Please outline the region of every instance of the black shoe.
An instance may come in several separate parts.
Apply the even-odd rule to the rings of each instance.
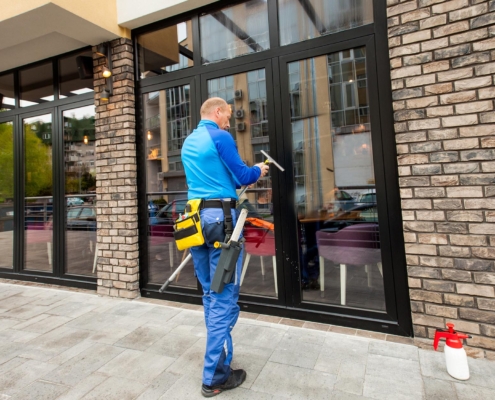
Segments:
[[[230,390],[235,388],[241,385],[245,380],[247,375],[245,371],[241,369],[235,370],[231,369],[231,372],[226,382],[222,384],[213,386],[209,386],[204,384],[202,385],[201,392],[204,397],[212,397],[217,395],[226,390]]]

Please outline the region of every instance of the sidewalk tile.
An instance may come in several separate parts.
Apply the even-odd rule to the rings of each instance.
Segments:
[[[469,384],[458,383],[454,383],[457,393],[458,398],[464,400],[482,400],[495,399],[495,390],[489,388],[476,386]]]
[[[83,379],[57,399],[58,400],[78,400],[110,377],[97,373],[93,373]]]
[[[123,348],[114,347],[107,345],[98,343],[85,350],[43,377],[43,380],[51,382],[70,386],[74,386],[80,381],[97,370],[119,354],[123,352]]]
[[[69,386],[57,385],[50,383],[37,381],[24,388],[12,396],[12,400],[38,399],[47,400],[57,399],[61,395],[69,390]]]
[[[269,361],[282,364],[286,364],[298,367],[313,369],[316,363],[318,356],[319,356],[321,345],[308,343],[284,337],[274,350],[269,360]]]
[[[374,375],[370,375],[366,374],[365,379],[363,393],[364,396],[379,400],[424,400],[423,389],[423,383],[421,379],[422,378],[406,380],[395,380],[393,375],[384,376]]]
[[[425,377],[423,378],[426,400],[441,400],[446,399],[453,400],[457,400],[457,396],[453,381],[452,382]]]
[[[128,379],[111,377],[86,394],[82,399],[87,400],[133,400],[141,394],[146,388],[146,386],[138,382]]]
[[[195,336],[191,334],[187,335],[178,335],[170,333],[164,336],[149,347],[146,351],[146,353],[155,354],[170,357],[176,359],[178,358],[199,340],[199,337]]]
[[[394,343],[378,341],[370,341],[369,353],[372,354],[381,355],[391,357],[406,359],[415,361],[419,361],[419,356],[417,347],[409,345],[398,344]]]
[[[177,380],[181,378],[181,375],[168,372],[163,372],[155,378],[147,388],[136,400],[156,400],[160,398]]]
[[[115,346],[144,351],[160,339],[171,331],[171,327],[166,324],[154,324],[146,323],[146,324],[136,329],[115,343]]]
[[[12,395],[17,391],[19,391],[52,370],[57,366],[33,360],[29,360],[16,367],[11,369],[0,377],[0,392]]]
[[[148,384],[166,369],[174,360],[173,358],[154,354],[146,353],[140,351],[127,349],[97,370],[98,373],[137,381],[143,384]]]
[[[330,393],[336,381],[336,375],[326,373],[293,366],[268,362],[263,369],[251,387],[251,390],[267,393],[273,395],[283,394],[283,396],[300,399],[328,399]]]

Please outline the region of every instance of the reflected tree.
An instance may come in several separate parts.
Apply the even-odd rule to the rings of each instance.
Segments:
[[[25,196],[28,197],[52,195],[52,176],[51,145],[51,124],[47,124],[42,122],[37,122],[34,124],[25,125],[25,166],[26,170],[25,191]],[[42,134],[49,133],[50,139],[42,139],[49,137]]]
[[[4,202],[8,199],[12,199],[14,187],[13,174],[14,163],[13,158],[13,126],[9,123],[0,124],[0,198],[0,202]]]

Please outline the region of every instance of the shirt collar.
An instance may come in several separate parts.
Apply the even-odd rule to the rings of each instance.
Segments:
[[[219,128],[218,124],[211,120],[206,119],[202,119],[198,125],[198,127],[200,126],[204,126],[208,125],[213,127],[217,129],[219,129]]]

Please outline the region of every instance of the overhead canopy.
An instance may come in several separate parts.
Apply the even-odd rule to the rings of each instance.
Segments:
[[[90,45],[94,45],[120,37],[129,37],[129,30],[118,26],[116,5],[115,1],[86,0],[82,2],[70,0],[32,0],[21,2],[17,1],[3,2],[0,17],[0,72],[24,65]]]

